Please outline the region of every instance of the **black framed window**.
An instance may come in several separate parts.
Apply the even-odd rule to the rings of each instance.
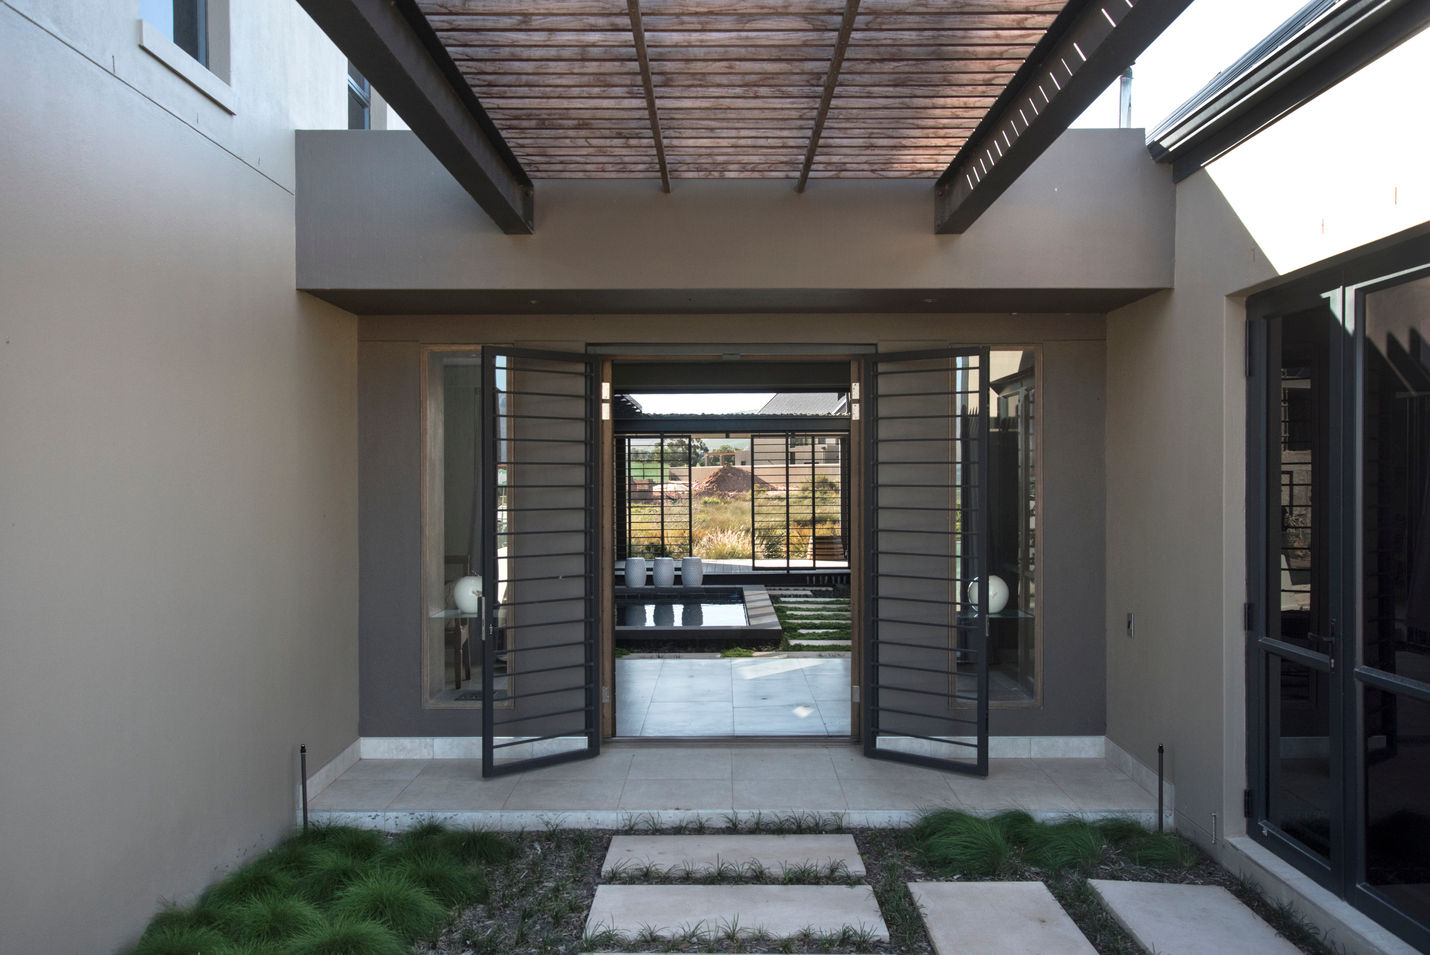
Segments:
[[[202,65],[209,66],[208,19],[208,0],[141,0],[140,17],[151,24]]]
[[[1430,948],[1430,238],[1420,236],[1249,299],[1249,595],[1253,609],[1248,650],[1248,723],[1253,837],[1415,944]]]
[[[369,83],[350,61],[347,68],[348,112],[348,130],[362,130],[371,129],[371,88]]]

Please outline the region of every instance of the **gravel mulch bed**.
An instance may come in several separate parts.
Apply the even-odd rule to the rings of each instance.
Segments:
[[[865,939],[812,937],[780,939],[714,934],[672,940],[584,938],[585,921],[598,883],[609,882],[780,882],[780,874],[729,869],[715,876],[625,874],[603,881],[599,872],[613,833],[609,831],[555,830],[514,835],[519,850],[515,858],[491,871],[492,894],[488,903],[465,909],[437,942],[415,945],[414,955],[553,955],[586,951],[588,940],[595,950],[643,952],[814,952],[933,955],[933,948],[905,883],[943,878],[920,866],[909,830],[901,829],[851,829],[869,874],[864,881],[873,886],[891,933],[890,943],[878,944]],[[1088,878],[1222,885],[1309,955],[1330,955],[1331,950],[1293,913],[1267,902],[1257,891],[1204,856],[1189,868],[1139,867],[1109,851],[1103,862],[1085,874],[1051,874],[1022,864],[1002,878],[1043,881],[1099,952],[1108,955],[1141,955],[1138,946],[1099,904],[1087,882]],[[824,878],[792,872],[785,882],[850,884],[850,877],[833,872]]]

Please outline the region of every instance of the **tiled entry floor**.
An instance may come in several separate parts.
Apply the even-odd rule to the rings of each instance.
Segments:
[[[721,659],[659,658],[616,659],[616,736],[664,737],[850,735],[850,658],[789,656]]]
[[[728,746],[631,743],[608,743],[597,757],[486,780],[476,759],[361,760],[310,801],[315,819],[393,830],[433,817],[459,824],[512,829],[552,824],[620,828],[638,816],[668,826],[697,817],[717,826],[756,813],[822,812],[840,814],[845,825],[894,825],[908,823],[919,810],[941,806],[988,812],[1022,807],[1040,817],[1126,815],[1154,825],[1156,799],[1103,758],[993,759],[988,778],[975,778],[865,757],[857,746],[810,742],[805,744]]]

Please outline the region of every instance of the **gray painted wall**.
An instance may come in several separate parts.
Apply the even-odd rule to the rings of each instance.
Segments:
[[[1245,596],[1245,457],[1244,310],[1237,292],[1275,273],[1206,172],[1185,180],[1177,189],[1177,268],[1175,288],[1108,315],[1107,592],[1108,736],[1147,766],[1156,766],[1156,745],[1166,745],[1167,780],[1176,786],[1177,828],[1209,844],[1212,812],[1218,813],[1220,835],[1243,830],[1239,792],[1244,784],[1244,639],[1239,612]],[[1135,613],[1135,636],[1127,638],[1124,623],[1127,611]]]
[[[679,181],[666,196],[655,181],[542,181],[537,188],[535,235],[510,236],[502,234],[410,133],[352,136],[338,131],[299,135],[299,285],[306,289],[631,289],[1164,289],[1171,281],[1172,189],[1169,171],[1150,162],[1139,130],[1074,130],[1065,134],[964,236],[934,236],[932,187],[925,181],[818,181],[799,195],[787,181]]]
[[[298,743],[307,742],[318,766],[356,739],[356,332],[354,318],[295,290],[291,124],[310,109],[280,97],[269,82],[290,83],[300,97],[329,66],[340,82],[342,59],[286,0],[236,3],[232,72],[240,112],[231,117],[137,47],[136,4],[0,2],[0,425],[0,902],[0,953],[109,952],[132,940],[164,899],[188,899],[229,866],[278,839],[294,822]]]
[[[1038,402],[1043,422],[1043,583],[1044,695],[1042,705],[995,708],[990,723],[995,734],[1100,735],[1104,732],[1103,555],[1105,382],[1101,316],[713,316],[693,322],[688,316],[564,317],[509,317],[363,318],[359,350],[361,527],[361,733],[365,736],[470,736],[480,732],[480,710],[423,706],[420,646],[423,618],[421,582],[421,423],[419,386],[422,344],[474,345],[489,342],[581,350],[589,343],[704,341],[715,327],[727,341],[876,343],[885,348],[976,342],[1043,345],[1044,391]]]

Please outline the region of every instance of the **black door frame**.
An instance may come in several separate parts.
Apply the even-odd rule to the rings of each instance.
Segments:
[[[482,353],[484,428],[482,474],[486,533],[483,548],[486,617],[481,626],[482,654],[482,775],[487,778],[598,755],[600,749],[599,700],[599,627],[597,574],[600,562],[598,543],[597,451],[598,415],[596,359],[586,354],[497,347],[488,347]],[[499,449],[501,441],[535,443],[540,449],[556,443],[572,444],[575,439],[555,439],[545,436],[512,438],[500,424],[524,418],[551,420],[550,414],[526,415],[498,400],[497,364],[505,358],[571,365],[571,371],[540,370],[540,374],[583,375],[581,395],[529,393],[536,397],[581,399],[583,436],[583,496],[581,528],[584,598],[558,598],[561,603],[581,602],[581,618],[538,625],[544,630],[559,626],[575,632],[576,639],[522,649],[522,654],[579,647],[583,656],[582,664],[556,663],[527,673],[552,673],[579,669],[580,685],[573,683],[549,687],[530,695],[559,699],[584,690],[583,705],[554,712],[527,714],[520,712],[520,696],[509,692],[518,674],[507,672],[509,697],[517,711],[500,723],[518,727],[527,720],[579,716],[581,726],[538,735],[522,734],[514,740],[496,743],[495,677],[502,609],[497,538],[512,533],[575,535],[574,529],[498,532],[498,469],[502,461]],[[495,759],[497,750],[548,740],[584,735],[586,747],[521,758]],[[521,582],[560,581],[570,575],[551,573],[520,577]],[[508,381],[503,393],[511,398],[525,394]],[[538,488],[571,490],[573,485],[537,484]],[[579,420],[574,416],[559,416],[566,421]],[[527,467],[541,465],[541,457]],[[573,556],[557,553],[552,559]]]
[[[862,373],[865,411],[864,466],[867,481],[864,502],[865,557],[863,622],[865,651],[861,715],[864,754],[869,757],[905,762],[971,775],[987,776],[989,764],[988,600],[978,601],[969,613],[960,594],[951,602],[927,596],[890,597],[890,603],[943,604],[954,621],[950,629],[966,634],[970,646],[944,652],[964,655],[964,660],[938,666],[910,663],[907,653],[902,663],[881,661],[880,622],[928,628],[930,623],[883,616],[880,582],[880,556],[887,556],[881,538],[880,443],[930,440],[906,437],[890,438],[880,436],[879,382],[882,366],[971,357],[978,359],[979,411],[966,417],[973,422],[975,458],[972,480],[972,532],[962,523],[956,536],[974,538],[966,575],[976,580],[987,578],[989,563],[988,449],[989,445],[989,346],[949,348],[877,354],[867,359]],[[884,710],[892,714],[953,724],[974,724],[973,761],[878,747]],[[881,688],[889,689],[892,696],[917,694],[916,699],[931,699],[935,707],[952,707],[957,696],[955,670],[959,664],[971,661],[974,667],[973,719],[932,711],[925,713],[881,706]],[[883,668],[947,679],[948,693],[886,683]],[[892,735],[921,739],[934,744],[956,745],[943,738],[904,730]],[[949,534],[953,531],[887,529],[890,534]],[[890,640],[890,644],[916,650],[936,650],[935,646]],[[917,506],[914,510],[945,512],[947,508]],[[939,419],[942,415],[920,413],[911,417]],[[915,459],[900,464],[926,464],[931,462]],[[965,494],[969,489],[966,479],[959,489]],[[917,397],[926,393],[917,392],[904,395]]]

